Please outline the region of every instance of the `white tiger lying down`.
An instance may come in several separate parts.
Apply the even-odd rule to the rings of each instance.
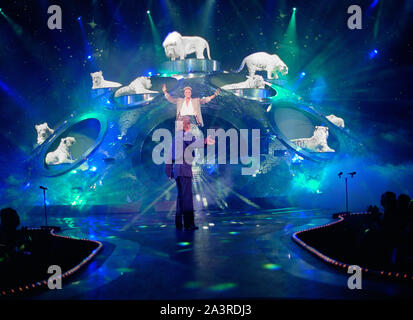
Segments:
[[[65,137],[67,138],[62,138],[58,147],[55,151],[49,152],[46,156],[46,157],[45,161],[47,165],[55,165],[67,163],[72,163],[76,161],[72,157],[70,150],[70,148],[76,141],[74,137]]]
[[[267,84],[264,80],[264,78],[260,75],[255,75],[253,76],[247,76],[247,80],[238,83],[228,84],[221,87],[221,88],[225,90],[240,89],[254,88],[257,89],[264,89],[266,84]]]
[[[48,137],[54,133],[54,130],[48,127],[48,125],[46,122],[42,124],[35,125],[35,128],[37,132],[37,144],[39,145],[43,143]]]
[[[333,114],[326,116],[326,118],[331,122],[337,126],[341,128],[344,128],[345,126],[344,120],[343,119],[338,117]]]
[[[267,71],[267,79],[273,79],[272,75],[274,74],[275,79],[278,79],[277,71],[284,75],[288,74],[288,68],[286,64],[282,61],[278,55],[274,54],[269,54],[265,52],[256,52],[244,58],[240,67],[235,72],[239,72],[243,69],[246,64],[248,69],[250,77],[254,75],[256,71]]]
[[[310,151],[317,152],[335,152],[335,150],[331,149],[327,144],[327,139],[329,134],[328,129],[328,127],[319,126],[315,126],[315,130],[312,137],[308,138],[306,138],[292,139],[291,141],[295,143],[298,147],[309,149]]]
[[[160,93],[156,91],[147,90],[152,87],[152,84],[150,78],[146,77],[138,77],[127,86],[123,87],[119,89],[115,92],[115,97],[119,97],[120,96],[137,94],[152,93]]]
[[[108,81],[103,78],[102,71],[97,71],[99,72],[90,73],[90,74],[92,78],[92,82],[93,84],[92,89],[105,88],[119,87],[123,85],[121,84],[116,82]]]

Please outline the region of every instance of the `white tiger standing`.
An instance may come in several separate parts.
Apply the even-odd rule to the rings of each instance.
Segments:
[[[278,55],[274,54],[269,54],[265,52],[256,52],[244,58],[239,69],[234,72],[239,72],[243,69],[246,64],[248,69],[250,76],[254,76],[256,71],[267,71],[267,79],[273,79],[273,74],[276,80],[278,78],[277,71],[284,75],[288,74],[288,68],[286,64],[282,61]]]
[[[174,32],[169,33],[163,42],[163,48],[164,46],[166,56],[173,61],[177,59],[183,60],[186,56],[190,54],[195,53],[197,59],[205,59],[203,53],[206,48],[208,59],[211,59],[210,54],[209,44],[204,38],[196,36],[182,36],[179,32],[174,31]]]

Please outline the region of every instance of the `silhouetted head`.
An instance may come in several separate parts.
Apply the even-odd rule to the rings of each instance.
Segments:
[[[20,219],[18,214],[17,211],[11,208],[5,208],[0,211],[1,225],[4,229],[9,230],[16,230],[16,229],[20,224]]]
[[[395,193],[388,191],[384,193],[383,193],[381,197],[381,205],[385,208],[389,206],[390,205],[394,205],[396,202],[396,197]]]
[[[400,194],[397,201],[397,206],[400,214],[403,214],[407,212],[409,206],[410,200],[411,200],[409,196],[405,194]]]
[[[383,205],[385,218],[391,216],[393,216],[395,212],[397,209],[397,202],[395,193],[389,191],[382,194],[381,199],[381,205]]]

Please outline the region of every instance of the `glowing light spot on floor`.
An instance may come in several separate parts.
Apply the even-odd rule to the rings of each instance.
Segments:
[[[108,236],[107,239],[114,239],[118,237],[115,236]]]
[[[201,228],[205,229],[208,229],[208,226],[204,226]]]
[[[212,286],[208,287],[208,290],[213,291],[223,291],[231,289],[237,286],[237,284],[233,283],[222,283]]]
[[[178,245],[181,246],[187,246],[191,244],[190,242],[179,242]]]
[[[140,228],[145,228],[149,227],[145,225],[141,225],[141,226],[138,227]]]
[[[278,264],[273,264],[269,263],[271,264],[264,264],[263,267],[264,269],[271,270],[277,270],[281,268]]]
[[[159,227],[163,228],[167,226],[168,225],[163,224]]]
[[[215,224],[213,223],[209,223],[209,226],[215,226]]]
[[[239,232],[235,232],[233,231],[228,233],[231,235],[235,235],[239,234]]]

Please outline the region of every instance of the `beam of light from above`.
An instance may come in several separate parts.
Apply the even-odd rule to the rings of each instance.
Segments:
[[[295,7],[292,11],[291,17],[286,31],[284,35],[283,41],[281,43],[280,53],[281,59],[283,59],[290,68],[291,70],[291,65],[293,68],[297,67],[297,63],[299,50],[297,38],[296,23],[296,12]]]
[[[201,30],[201,35],[202,35],[208,38],[209,33],[208,31],[208,27],[213,27],[210,29],[214,30],[213,26],[214,24],[213,19],[214,19],[213,15],[214,11],[215,0],[207,0],[204,5],[202,9],[200,10],[201,24],[200,22]]]
[[[20,36],[18,37],[22,36],[23,32],[23,28],[12,20],[12,19],[7,16],[5,12],[1,9],[0,13],[6,20],[12,28],[16,35]]]
[[[93,57],[91,48],[83,25],[82,18],[80,15],[77,19],[78,20],[82,36],[83,45],[84,45],[85,54],[85,58],[88,60],[93,62],[92,56]]]
[[[26,110],[30,110],[32,109],[28,104],[16,90],[10,87],[4,82],[0,79],[0,87],[2,91],[3,91],[10,97],[20,106],[24,109]]]
[[[162,52],[162,44],[160,36],[158,31],[156,27],[152,18],[152,16],[149,10],[146,12],[150,22],[151,31],[154,43],[156,59],[158,62],[162,61],[163,57]]]
[[[148,211],[161,199],[175,187],[175,182],[171,182],[169,181],[165,184],[165,188],[169,183],[169,186],[156,198],[145,208],[141,212],[134,216],[132,220],[123,227],[122,227],[121,231],[125,231],[137,221],[141,215],[145,214]]]

